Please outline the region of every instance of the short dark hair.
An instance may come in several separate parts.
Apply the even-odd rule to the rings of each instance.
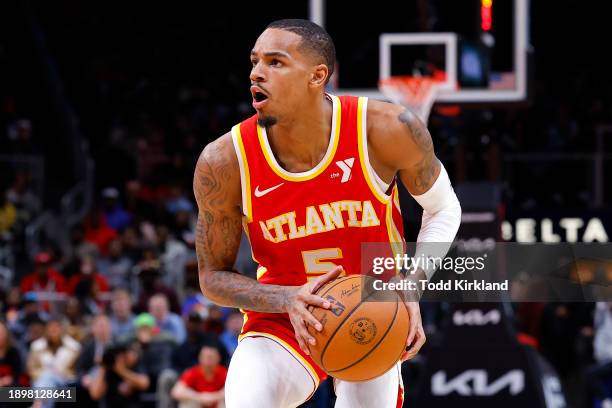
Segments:
[[[297,34],[302,38],[301,46],[308,52],[319,57],[321,62],[328,66],[329,74],[327,80],[328,82],[333,73],[336,59],[335,46],[332,39],[325,29],[313,22],[303,19],[281,19],[268,24],[267,29],[279,29]]]

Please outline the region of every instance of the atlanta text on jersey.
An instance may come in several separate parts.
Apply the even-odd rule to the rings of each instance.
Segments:
[[[359,228],[372,227],[380,225],[380,221],[370,201],[343,200],[314,206],[309,206],[299,215],[304,221],[303,225],[298,225],[296,211],[288,212],[259,223],[265,239],[272,242],[276,243],[331,231],[337,228],[355,227]]]

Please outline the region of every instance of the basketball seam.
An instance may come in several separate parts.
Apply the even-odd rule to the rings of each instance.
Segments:
[[[405,347],[401,349],[399,355],[396,360],[394,364],[397,364],[397,362],[400,362],[401,357],[406,349]],[[367,381],[377,377],[373,377],[371,378],[367,378],[360,381]],[[410,333],[407,333],[405,341],[405,343],[407,342],[408,334]],[[401,368],[400,371],[400,381],[402,377],[401,376]],[[383,373],[383,374],[389,371],[392,367],[391,368]],[[403,384],[402,382],[402,387],[400,388],[404,389]],[[402,396],[402,402],[404,398]]]
[[[399,301],[395,301],[396,307],[392,321],[389,324],[386,330],[375,345],[362,357],[356,361],[345,367],[341,369],[333,370],[329,370],[330,373],[342,371],[352,367],[362,361],[370,355],[378,346],[385,338],[388,333],[392,327],[396,319],[399,306]],[[355,310],[359,308],[363,303],[362,302]],[[345,323],[343,322],[340,326],[341,326]]]
[[[371,296],[376,292],[372,291],[371,293],[367,295],[364,299],[362,299],[358,305],[350,311],[344,319],[339,323],[334,331],[328,338],[331,340],[343,325],[350,316]],[[324,362],[324,356],[327,349],[331,341],[328,341],[321,353],[321,357],[320,357],[322,368],[326,370]]]

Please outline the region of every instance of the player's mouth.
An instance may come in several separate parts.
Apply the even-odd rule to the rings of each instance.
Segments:
[[[262,89],[257,86],[251,86],[251,88],[250,88],[253,100],[252,105],[256,110],[261,109],[265,104],[268,100],[268,96]]]

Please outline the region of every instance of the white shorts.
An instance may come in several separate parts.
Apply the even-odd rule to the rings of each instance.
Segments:
[[[309,399],[318,388],[318,380],[293,352],[280,342],[268,337],[245,337],[240,342],[232,357],[225,386],[225,408],[261,407],[272,408],[283,408],[296,407]],[[337,397],[335,408],[396,408],[398,404],[398,397],[403,399],[403,385],[401,377],[400,362],[395,367],[381,376],[371,380],[362,382],[350,382],[334,379],[334,387]]]

